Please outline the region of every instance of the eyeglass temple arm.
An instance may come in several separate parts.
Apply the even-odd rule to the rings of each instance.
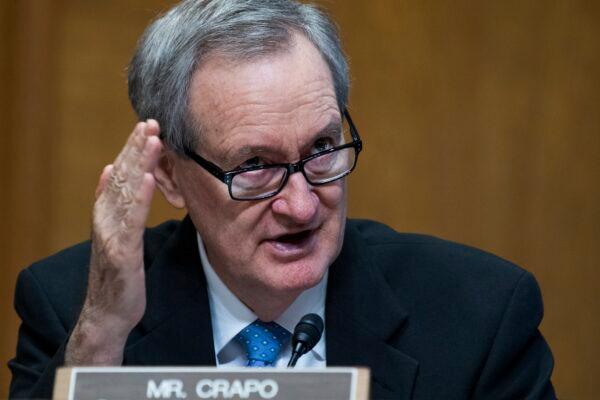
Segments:
[[[185,149],[185,154],[207,170],[211,174],[223,182],[227,183],[225,176],[225,172],[220,168],[211,162],[203,158],[194,152],[188,149]]]
[[[360,152],[362,149],[362,139],[361,139],[358,131],[354,124],[350,115],[347,109],[348,108],[344,108],[343,114],[345,119],[348,121],[352,138],[356,143],[357,141],[357,150]]]

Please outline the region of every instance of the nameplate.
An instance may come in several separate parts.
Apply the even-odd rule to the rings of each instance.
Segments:
[[[221,369],[205,367],[76,367],[74,368],[60,368],[57,372],[53,399],[63,400],[184,399],[188,400],[205,399],[269,399],[304,400],[308,399],[347,400],[367,400],[369,391],[369,370],[365,368],[341,368],[337,367],[313,369],[260,368],[235,368]]]

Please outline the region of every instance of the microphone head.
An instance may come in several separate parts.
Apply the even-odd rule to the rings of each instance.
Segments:
[[[321,337],[324,328],[324,324],[322,319],[319,315],[310,313],[303,316],[296,326],[292,338],[292,348],[297,348],[297,343],[302,343],[303,354],[309,351],[317,344]]]

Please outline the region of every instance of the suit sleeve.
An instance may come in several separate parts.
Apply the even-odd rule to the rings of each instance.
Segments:
[[[68,336],[68,331],[60,319],[39,282],[32,272],[26,269],[21,272],[18,278],[14,302],[15,308],[22,322],[19,329],[16,356],[7,363],[12,373],[9,397],[12,399],[31,398],[51,398],[56,369],[64,364],[64,354]]]
[[[489,352],[474,393],[473,399],[556,399],[550,379],[553,368],[553,357],[548,345],[539,331],[538,327],[543,315],[543,307],[540,289],[534,277],[529,272],[524,272],[517,284],[507,305],[492,346]]]

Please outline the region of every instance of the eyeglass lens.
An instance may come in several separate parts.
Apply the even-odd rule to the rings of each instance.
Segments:
[[[254,199],[268,196],[278,191],[285,182],[287,173],[287,169],[283,167],[272,167],[236,174],[233,178],[231,184],[231,193],[234,198],[241,199]],[[356,156],[356,150],[352,147],[339,150],[323,154],[308,161],[304,164],[304,173],[309,183],[317,185],[333,181],[346,175],[354,167]]]

